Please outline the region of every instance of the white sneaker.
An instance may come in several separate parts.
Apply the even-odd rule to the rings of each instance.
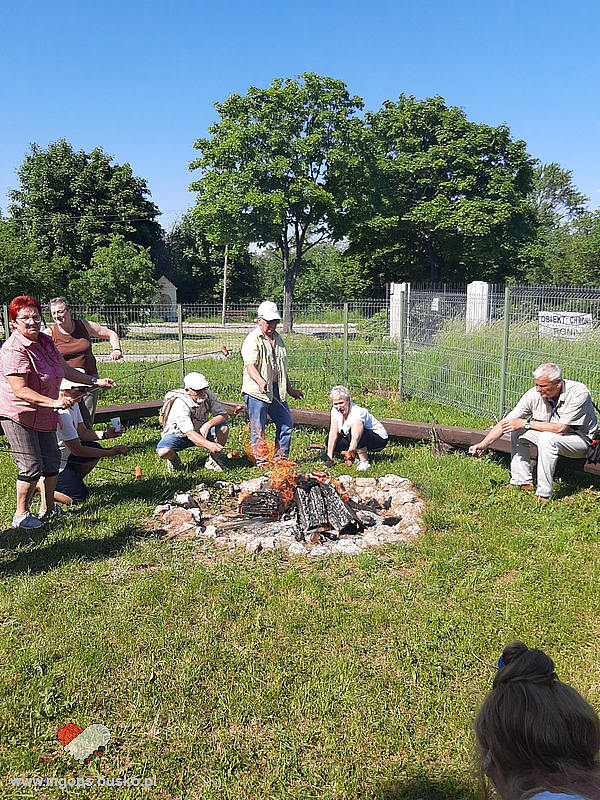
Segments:
[[[71,515],[59,506],[55,505],[54,509],[50,512],[46,509],[38,511],[38,520],[51,521],[65,520],[71,517]]]
[[[182,469],[183,465],[178,455],[176,453],[173,458],[166,460],[166,469],[168,473],[176,472]]]
[[[370,462],[366,461],[359,461],[358,465],[356,467],[357,471],[362,472],[369,470],[371,466]]]
[[[205,469],[214,471],[219,472],[223,472],[225,471],[223,466],[217,458],[210,453],[205,462],[204,467]]]
[[[43,523],[28,511],[18,517],[15,513],[13,517],[11,525],[13,528],[32,529],[37,529],[42,527]]]

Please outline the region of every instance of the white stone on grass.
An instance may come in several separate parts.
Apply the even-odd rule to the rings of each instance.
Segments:
[[[361,553],[361,548],[359,548],[356,542],[350,539],[341,539],[333,544],[331,551],[337,553],[343,553],[353,555]]]
[[[380,487],[385,488],[398,487],[405,483],[409,482],[409,479],[390,473],[379,478],[378,481]]]
[[[264,475],[259,477],[242,482],[239,487],[240,492],[247,492],[251,493],[264,490],[266,488],[270,485],[270,479]]]
[[[263,550],[267,551],[268,550],[272,550],[276,549],[276,537],[272,536],[268,537],[262,537],[260,540],[261,545]]]
[[[331,550],[330,546],[321,545],[319,546],[314,546],[308,550],[308,555],[312,557],[320,557],[325,556],[330,554]]]
[[[184,508],[188,509],[197,507],[197,503],[193,496],[189,493],[179,493],[175,495],[175,500],[176,504]]]
[[[307,555],[307,548],[301,542],[295,541],[289,545],[288,550],[289,555],[300,555],[304,556]]]

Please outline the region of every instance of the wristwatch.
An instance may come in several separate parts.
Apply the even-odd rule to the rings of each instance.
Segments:
[[[92,385],[95,385],[97,383],[98,379],[96,376],[90,376],[92,383]]]
[[[529,431],[531,427],[531,422],[528,420],[524,422],[523,429],[525,431]]]

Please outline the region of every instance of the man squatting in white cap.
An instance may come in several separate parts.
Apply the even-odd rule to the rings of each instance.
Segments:
[[[182,464],[178,454],[181,450],[196,446],[205,448],[211,454],[220,453],[227,441],[229,430],[227,424],[228,416],[215,395],[209,388],[209,382],[202,373],[192,372],[185,376],[183,388],[166,393],[164,409],[168,408],[168,415],[163,430],[163,435],[156,448],[157,455],[166,460],[168,472],[180,469]],[[223,468],[209,455],[205,465],[210,468],[219,470]]]
[[[259,306],[257,312],[257,328],[248,334],[242,345],[241,351],[244,364],[242,392],[249,414],[251,443],[257,466],[263,467],[267,465],[267,454],[264,447],[264,439],[267,414],[276,425],[274,461],[285,460],[289,457],[293,422],[286,399],[287,395],[295,399],[304,397],[303,392],[292,387],[287,372],[287,352],[282,338],[276,331],[280,318],[277,306],[273,301],[264,301]]]

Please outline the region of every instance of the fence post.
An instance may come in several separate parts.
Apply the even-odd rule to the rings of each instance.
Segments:
[[[3,323],[5,339],[8,339],[10,335],[9,319],[8,314],[8,307],[5,305],[3,305]]]
[[[177,307],[178,338],[179,342],[180,372],[181,384],[183,387],[185,372],[185,361],[184,348],[183,329],[182,306],[178,302]]]
[[[398,391],[400,396],[404,396],[404,366],[405,344],[406,316],[405,300],[406,294],[404,290],[401,290],[400,294],[399,323],[399,364]]]
[[[348,303],[345,301],[343,308],[343,324],[344,328],[343,339],[343,361],[344,383],[347,387],[349,380],[348,353],[348,340],[349,336],[348,323]]]
[[[501,362],[500,389],[498,412],[498,418],[502,419],[504,415],[506,403],[506,393],[507,375],[508,353],[511,305],[511,292],[509,287],[505,287],[504,310],[502,347]]]

